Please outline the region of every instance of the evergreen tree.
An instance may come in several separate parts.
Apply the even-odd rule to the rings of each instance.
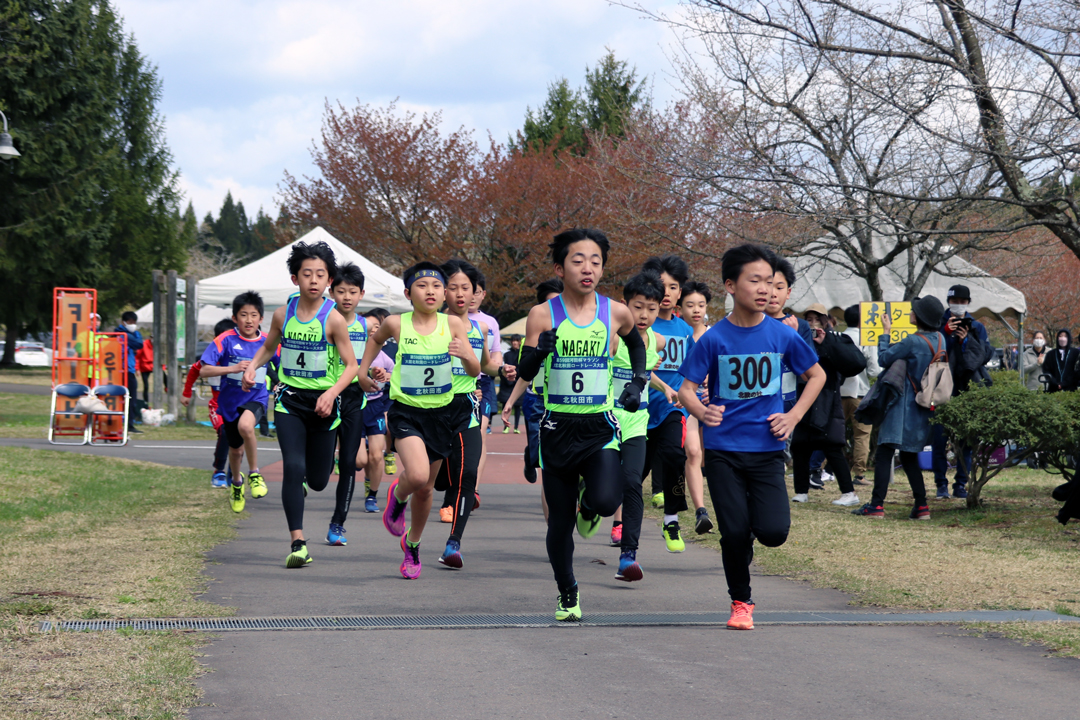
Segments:
[[[587,113],[587,108],[579,91],[573,90],[565,77],[549,85],[547,100],[536,112],[528,107],[522,134],[524,147],[536,149],[556,145],[559,150],[566,149],[575,154],[583,155],[587,148],[584,130]]]
[[[253,253],[251,229],[242,202],[235,203],[230,191],[228,191],[219,214],[218,220],[213,223],[214,234],[228,252],[238,256],[247,256]]]
[[[168,170],[169,158],[154,107],[159,89],[153,68],[147,66],[107,0],[11,0],[0,7],[0,108],[7,114],[20,158],[0,165],[0,295],[0,316],[9,332],[3,361],[12,362],[15,341],[23,332],[45,330],[51,317],[51,286],[89,286],[103,289],[101,309],[108,314],[149,294],[149,268],[182,268],[183,253],[175,248],[177,230],[174,179]],[[125,284],[128,296],[113,291]],[[120,247],[126,257],[117,265]]]
[[[610,50],[595,69],[586,68],[586,87],[584,93],[586,108],[585,112],[587,124],[590,130],[603,132],[610,137],[618,138],[625,136],[625,121],[629,113],[646,101],[644,81],[637,78],[636,68],[629,67],[627,61],[617,59]]]
[[[192,203],[189,201],[188,205],[182,217],[180,235],[183,245],[189,248],[193,248],[199,246],[199,224]]]
[[[263,256],[277,249],[277,245],[275,235],[275,228],[273,220],[264,212],[262,207],[260,206],[254,223],[251,230],[252,241],[255,254],[259,257]]]

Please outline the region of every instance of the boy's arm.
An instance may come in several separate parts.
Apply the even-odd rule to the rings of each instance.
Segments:
[[[633,378],[625,387],[619,399],[619,403],[629,412],[635,412],[640,405],[640,397],[650,379],[651,374],[646,368],[647,351],[644,343],[637,329],[635,320],[632,313],[625,305],[613,304],[611,308],[612,323],[626,347],[629,356]]]
[[[274,312],[270,328],[263,344],[244,372],[242,387],[244,391],[250,390],[256,383],[256,372],[258,368],[264,365],[276,354],[281,338],[282,329],[286,312],[286,306],[281,306]]]
[[[514,406],[517,402],[524,394],[530,383],[519,377],[516,381],[510,396],[505,403],[501,415],[504,423],[508,423]]]
[[[697,394],[699,384],[685,378],[678,392],[678,398],[684,408],[704,425],[710,427],[715,427],[721,425],[725,405],[706,405],[702,403]]]
[[[315,408],[316,414],[322,417],[329,417],[333,409],[335,399],[348,387],[357,375],[358,366],[350,339],[347,325],[343,316],[338,313],[331,313],[327,319],[327,331],[328,339],[333,342],[340,359],[344,364],[341,375],[332,387],[327,390],[318,398]]]
[[[477,359],[469,341],[466,328],[460,319],[455,316],[447,316],[448,327],[452,334],[452,338],[449,349],[449,354],[459,359],[466,373],[475,378],[480,374],[481,362]]]
[[[496,363],[485,342],[483,346],[481,358],[481,370],[490,376],[495,377],[500,375],[510,382],[514,382],[516,378],[516,367],[512,365],[500,364]],[[487,330],[485,323],[481,322],[479,324],[482,335],[486,338]]]
[[[806,382],[802,394],[793,408],[785,413],[775,413],[768,418],[774,436],[780,440],[786,440],[816,399],[826,381],[826,374],[819,364],[815,364],[799,377]]]
[[[187,374],[182,394],[183,397],[190,398],[192,395],[194,383],[200,376],[200,370],[203,365],[200,359],[192,364]]]
[[[521,347],[517,369],[518,377],[524,379],[527,383],[533,380],[547,356],[554,351],[556,342],[556,332],[552,329],[550,315],[545,304],[533,306],[527,317],[525,340]]]
[[[380,326],[377,332],[373,334],[369,333],[367,339],[363,356],[359,364],[358,371],[362,384],[368,376],[372,364],[378,355],[386,341],[391,338],[398,339],[400,331],[400,315],[394,315],[388,317]]]

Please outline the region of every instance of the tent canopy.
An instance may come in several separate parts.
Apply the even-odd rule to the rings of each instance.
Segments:
[[[297,288],[292,282],[287,265],[287,260],[295,242],[326,242],[332,249],[339,265],[349,261],[360,267],[365,277],[365,296],[357,306],[357,311],[361,313],[380,306],[392,313],[407,312],[413,308],[405,296],[403,281],[380,267],[335,238],[322,228],[318,227],[292,243],[282,247],[268,255],[233,271],[200,281],[196,286],[200,306],[198,323],[200,328],[211,328],[222,318],[231,316],[231,303],[236,295],[249,290],[257,291],[263,299],[265,307],[264,329],[268,328],[270,316],[276,308],[284,305]],[[137,310],[140,325],[152,325],[152,305],[148,304]]]
[[[873,300],[867,282],[856,274],[846,256],[838,249],[833,249],[822,258],[822,253],[800,255],[792,259],[796,275],[796,282],[787,306],[793,312],[801,315],[811,304],[820,303],[831,312],[840,311],[856,303]],[[958,257],[953,257],[931,272],[918,296],[937,296],[945,305],[948,290],[952,285],[963,284],[971,290],[970,312],[975,316],[998,315],[1014,318],[1026,313],[1026,300],[1023,293],[972,264]],[[885,301],[898,301],[904,298],[904,280],[908,272],[908,255],[904,252],[878,273]],[[912,264],[917,271],[925,261],[917,260]],[[733,304],[728,296],[725,306],[730,310]]]

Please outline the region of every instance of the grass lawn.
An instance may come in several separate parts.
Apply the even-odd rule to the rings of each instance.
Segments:
[[[0,392],[0,438],[47,438],[51,396]],[[143,435],[131,435],[133,440],[202,440],[213,441],[216,437],[216,433],[211,427],[182,420],[176,424],[159,427],[136,425],[143,431]],[[196,421],[208,421],[208,411],[206,405],[196,406]],[[260,441],[277,441],[259,436]],[[0,382],[9,382],[4,379],[0,372]]]
[[[792,526],[788,541],[778,549],[755,545],[755,564],[763,572],[804,580],[817,587],[835,588],[849,594],[857,605],[933,611],[991,609],[1042,609],[1080,616],[1080,525],[1062,527],[1053,517],[1059,506],[1049,495],[1059,479],[1039,470],[1011,469],[991,481],[984,490],[985,508],[968,512],[962,500],[932,501],[930,522],[906,519],[914,500],[901,471],[890,488],[883,520],[855,517],[850,510],[830,504],[840,494],[834,481],[823,490],[811,490],[810,503],[791,506]],[[1042,643],[1063,653],[1080,657],[1080,623],[1015,623],[992,630],[1025,641]],[[693,530],[693,512],[680,516],[684,539],[719,550],[719,532],[699,537]],[[869,501],[870,487],[857,487],[862,501]],[[659,512],[647,504],[649,514],[659,519]],[[714,520],[716,516],[706,493],[706,503]],[[789,475],[787,492],[794,494]],[[927,475],[928,487],[934,487],[931,475]]]
[[[221,616],[234,610],[198,600],[206,584],[201,574],[206,550],[233,537],[234,517],[219,491],[208,487],[204,472],[108,458],[16,448],[0,448],[0,537],[7,559],[0,571],[0,717],[39,718],[178,718],[199,699],[194,680],[202,671],[195,657],[208,638],[194,633],[40,633],[34,628],[43,619],[191,616]],[[165,472],[169,482],[152,482]]]
[[[51,387],[51,379],[52,367],[45,367],[14,366],[10,367],[0,368],[0,383],[24,384]]]

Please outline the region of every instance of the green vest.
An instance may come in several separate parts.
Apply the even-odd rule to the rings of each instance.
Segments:
[[[474,392],[477,386],[477,378],[470,375],[466,372],[460,359],[452,356],[452,381],[454,394],[464,394]],[[484,345],[484,337],[481,333],[478,323],[474,320],[469,320],[470,324],[468,335],[469,341],[478,361],[482,361]]]
[[[348,327],[350,340],[357,363],[361,360],[366,347],[367,335],[366,321],[361,316],[356,315],[353,322]],[[328,344],[328,351],[331,370],[334,374],[334,383],[340,378],[345,365],[334,344]],[[351,384],[359,384],[359,374],[352,379]],[[366,406],[366,395],[362,406]]]
[[[578,326],[568,317],[561,296],[551,299],[548,303],[552,316],[552,326],[557,332],[556,350],[545,359],[546,380],[544,389],[546,410],[554,412],[581,414],[594,414],[610,411],[613,407],[610,355],[610,298],[596,294],[597,310],[594,319],[584,326]]]
[[[436,408],[448,405],[454,398],[452,364],[448,349],[452,337],[446,315],[438,313],[436,330],[427,336],[418,335],[413,324],[413,311],[401,315],[401,324],[398,353],[391,377],[390,390],[391,399],[417,408]]]
[[[323,304],[312,319],[307,322],[300,321],[297,315],[299,296],[298,292],[289,298],[286,308],[286,314],[281,335],[281,381],[297,389],[326,390],[332,387],[339,376],[336,366],[331,370],[329,347],[327,337],[327,323],[330,312],[334,309],[334,302],[324,298]]]
[[[632,413],[625,410],[618,400],[626,386],[630,383],[633,377],[629,355],[625,341],[620,340],[618,349],[613,359],[612,382],[612,391],[614,399],[614,413],[619,422],[621,434],[623,440],[646,435],[649,418],[647,402],[648,396],[648,387],[642,392],[640,408]],[[646,368],[653,369],[659,361],[659,355],[656,349],[657,344],[655,332],[651,328],[647,330],[646,353]]]

